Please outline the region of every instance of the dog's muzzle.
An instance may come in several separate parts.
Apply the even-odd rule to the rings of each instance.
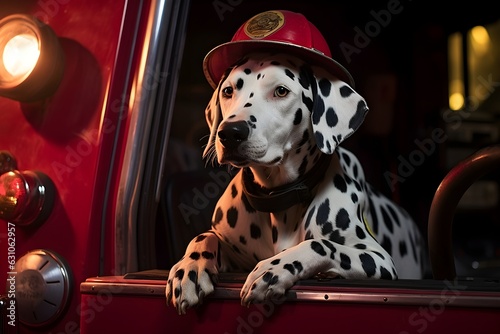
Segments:
[[[245,142],[248,138],[250,131],[249,125],[244,121],[239,121],[235,122],[231,122],[225,123],[222,127],[218,132],[218,136],[221,143],[226,149],[233,150],[239,147],[241,143]]]
[[[222,125],[217,134],[218,137],[224,151],[219,153],[220,162],[230,162],[236,165],[244,164],[249,160],[245,153],[242,144],[248,140],[250,133],[250,128],[247,122],[243,121],[237,121],[235,122],[227,122]]]

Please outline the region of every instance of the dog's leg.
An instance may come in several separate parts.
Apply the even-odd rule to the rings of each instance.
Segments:
[[[170,269],[166,289],[167,305],[171,303],[176,307],[179,314],[185,314],[187,309],[195,305],[201,304],[204,297],[208,295],[214,291],[214,284],[217,278],[218,271],[219,241],[217,236],[211,232],[207,232],[199,235],[190,242],[182,259]]]
[[[319,273],[332,273],[347,279],[364,279],[368,278],[375,279],[397,279],[396,273],[393,262],[388,254],[384,252],[357,249],[334,243],[325,239],[309,239],[270,258],[260,261],[252,272],[248,276],[240,294],[242,305],[249,305],[250,303],[261,302],[265,300],[282,297],[288,289],[294,285],[298,280],[310,278]]]

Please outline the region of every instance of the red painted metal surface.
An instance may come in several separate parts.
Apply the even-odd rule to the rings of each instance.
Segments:
[[[73,274],[73,295],[69,306],[57,325],[40,331],[52,333],[76,333],[79,327],[80,309],[79,284],[88,277],[101,274],[100,267],[108,274],[113,272],[112,224],[106,224],[106,231],[101,228],[102,222],[107,222],[112,216],[114,203],[105,203],[105,189],[109,181],[112,196],[117,183],[120,159],[112,160],[112,149],[122,150],[121,142],[126,134],[118,131],[120,122],[126,123],[128,97],[132,84],[126,80],[127,71],[134,72],[136,55],[142,40],[141,33],[145,23],[144,13],[149,5],[149,1],[101,0],[42,0],[0,3],[0,18],[15,13],[31,14],[51,26],[59,38],[65,55],[65,70],[63,79],[56,93],[44,102],[27,104],[0,97],[0,150],[7,150],[17,159],[18,170],[38,170],[48,175],[56,186],[57,194],[53,210],[46,222],[37,229],[16,227],[15,232],[15,256],[19,258],[32,249],[41,248],[57,252],[68,262]],[[7,254],[7,223],[2,221],[0,225],[0,253]],[[0,264],[0,288],[3,292],[9,268],[2,254]],[[19,333],[28,333],[40,330],[18,326]],[[101,259],[101,237],[107,247],[104,251],[106,258]]]
[[[500,307],[457,307],[448,305],[447,298],[452,302],[456,298],[465,298],[475,296],[487,296],[498,299],[498,293],[471,292],[463,290],[388,289],[325,286],[321,287],[303,286],[294,287],[291,291],[316,294],[321,298],[307,301],[285,301],[274,304],[270,302],[246,307],[241,306],[239,298],[207,298],[202,306],[189,310],[187,314],[182,316],[178,315],[174,307],[166,305],[163,293],[166,282],[161,280],[131,280],[118,277],[88,279],[89,292],[82,294],[82,334],[117,333],[228,333],[357,333],[460,333],[498,333],[500,329]],[[240,290],[242,284],[228,283],[221,283],[219,293],[224,293],[224,289]],[[390,296],[400,296],[402,302],[393,302],[389,296],[384,304],[384,294]],[[380,294],[381,302],[370,302],[370,296]],[[339,300],[325,300],[322,293],[337,297]],[[422,295],[427,298],[420,303],[411,303],[412,298],[419,299]],[[145,293],[134,295],[130,293],[135,287]],[[348,294],[351,301],[347,303],[347,297],[342,300]],[[408,303],[404,303],[403,298],[409,298]]]

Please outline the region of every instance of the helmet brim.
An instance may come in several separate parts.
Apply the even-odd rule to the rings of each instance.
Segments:
[[[336,77],[345,82],[354,88],[354,81],[350,73],[340,63],[318,51],[286,42],[259,40],[243,40],[241,41],[227,42],[212,49],[205,57],[203,63],[203,71],[206,78],[212,88],[216,88],[224,72],[242,58],[253,52],[264,52],[266,51],[275,53],[280,52],[288,53],[296,56],[313,66],[318,66],[323,68]]]

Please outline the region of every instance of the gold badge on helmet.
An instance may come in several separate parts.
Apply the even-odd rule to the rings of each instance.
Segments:
[[[260,39],[264,38],[268,36],[282,27],[284,23],[284,16],[281,12],[277,11],[266,11],[268,12],[261,13],[253,17],[245,23],[244,31],[250,38],[255,39]]]

